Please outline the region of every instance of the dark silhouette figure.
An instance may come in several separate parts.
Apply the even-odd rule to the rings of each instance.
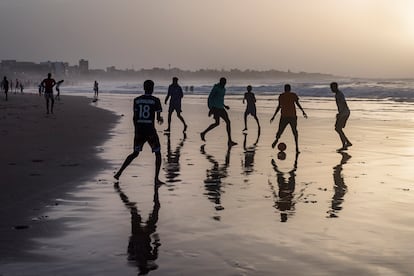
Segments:
[[[53,115],[54,101],[53,92],[53,88],[56,84],[56,81],[51,77],[51,73],[48,73],[47,78],[45,79],[41,82],[41,86],[44,87],[44,93],[46,101],[46,104],[47,114],[49,114],[49,101],[50,103],[50,110]]]
[[[8,81],[6,76],[5,75],[1,83],[1,88],[5,94],[5,100],[8,101],[8,97],[9,85],[9,81]]]
[[[166,130],[164,131],[169,132],[171,127],[171,117],[173,112],[175,111],[177,115],[177,116],[183,124],[184,126],[183,132],[187,131],[187,126],[184,119],[181,114],[182,113],[181,104],[183,96],[183,91],[181,87],[178,83],[178,79],[179,78],[175,77],[172,80],[172,84],[169,86],[167,95],[165,100],[165,104],[168,104],[167,103],[170,98],[170,103],[168,113],[168,126]]]
[[[200,151],[212,165],[211,169],[206,169],[206,178],[204,182],[207,198],[215,204],[215,209],[218,211],[225,210],[221,203],[222,185],[222,179],[227,178],[228,174],[227,170],[230,164],[230,160],[231,146],[228,147],[226,152],[224,164],[220,164],[212,155],[208,154],[205,150],[205,145],[200,146]],[[219,215],[214,219],[220,220]]]
[[[155,262],[158,257],[158,249],[161,245],[159,237],[156,232],[157,228],[157,224],[159,216],[160,204],[159,200],[158,187],[154,187],[154,201],[153,209],[145,223],[144,224],[136,203],[130,201],[127,195],[121,189],[117,181],[114,186],[125,206],[130,210],[131,216],[131,236],[130,236],[127,250],[128,256],[128,261],[135,262],[139,270],[139,275],[147,275],[151,270],[155,270],[159,267]]]
[[[350,155],[345,152],[340,152],[341,156],[342,155],[340,163],[334,167],[333,173],[334,185],[334,194],[332,198],[332,202],[330,211],[328,211],[329,215],[330,218],[334,218],[338,217],[338,214],[341,209],[342,211],[342,206],[341,206],[344,200],[343,198],[347,192],[347,187],[345,183],[342,175],[343,165],[347,163],[347,162],[351,157]]]
[[[345,128],[348,119],[350,115],[350,111],[345,98],[344,94],[338,89],[338,85],[335,81],[330,84],[331,91],[335,94],[335,98],[338,111],[337,115],[336,116],[335,131],[338,133],[342,143],[342,147],[337,150],[340,151],[347,150],[352,144],[348,139],[343,131],[343,128]]]
[[[299,107],[302,112],[304,117],[307,118],[307,115],[300,104],[299,99],[296,93],[291,92],[291,87],[288,83],[284,87],[284,93],[280,94],[278,101],[278,105],[276,109],[274,114],[269,122],[273,122],[274,119],[277,113],[281,110],[281,114],[278,131],[276,135],[276,138],[272,144],[273,149],[277,144],[287,125],[290,124],[295,140],[296,148],[296,152],[299,153],[298,139],[297,122],[296,110],[295,103]]]
[[[171,145],[170,133],[166,134],[168,140],[167,141],[167,161],[164,165],[164,169],[166,172],[167,183],[174,183],[180,181],[180,180],[176,178],[180,175],[180,162],[181,150],[187,137],[185,133],[183,133],[183,137],[180,141],[179,143],[173,151]]]
[[[154,125],[155,115],[159,124],[163,124],[163,119],[161,115],[162,109],[159,98],[152,96],[154,89],[154,83],[151,79],[144,82],[144,88],[145,94],[135,98],[133,109],[134,114],[133,119],[135,130],[134,144],[133,151],[126,159],[119,170],[113,177],[118,180],[124,170],[139,154],[142,150],[143,146],[147,141],[155,155],[156,159],[155,162],[155,170],[154,185],[160,185],[164,183],[158,179],[161,166],[161,147],[158,135]]]
[[[55,98],[56,100],[60,100],[60,86],[64,81],[65,80],[61,80],[57,82],[55,88],[55,89],[57,93],[56,97]]]
[[[260,130],[258,130],[258,133],[257,138],[254,144],[250,146],[247,146],[247,133],[243,133],[244,137],[243,145],[244,153],[244,162],[242,163],[243,167],[243,170],[246,175],[250,175],[254,170],[253,171],[254,163],[254,159],[258,142],[259,142],[260,134]]]
[[[278,188],[278,192],[275,191],[273,184],[269,182],[269,184],[273,192],[273,195],[275,199],[275,203],[274,207],[280,211],[281,222],[287,222],[288,218],[293,212],[295,208],[294,194],[296,183],[295,179],[296,175],[298,156],[297,152],[295,159],[293,169],[288,172],[284,172],[280,171],[275,160],[273,158],[271,162],[273,168],[277,175]],[[285,176],[285,175],[287,175],[287,180]]]
[[[220,117],[224,120],[226,124],[226,129],[228,137],[228,146],[232,146],[238,144],[232,140],[231,135],[231,125],[229,117],[226,109],[230,109],[230,107],[224,104],[224,98],[226,91],[225,86],[227,81],[226,78],[222,77],[219,83],[215,84],[212,90],[209,95],[208,100],[209,116],[213,115],[215,122],[208,127],[202,132],[200,134],[201,139],[205,142],[205,137],[208,132],[216,127],[220,125]]]
[[[95,79],[93,88],[94,92],[94,98],[96,99],[98,98],[99,90],[99,85],[97,81]]]
[[[247,91],[244,95],[243,101],[243,105],[247,100],[247,104],[246,109],[244,115],[244,123],[245,127],[244,127],[243,131],[247,131],[247,116],[249,115],[253,116],[257,123],[259,131],[260,133],[260,125],[256,112],[256,99],[254,93],[252,93],[252,86],[250,85],[247,86]]]
[[[20,87],[20,83],[18,79],[16,79],[15,88],[15,93],[14,91],[15,95]]]

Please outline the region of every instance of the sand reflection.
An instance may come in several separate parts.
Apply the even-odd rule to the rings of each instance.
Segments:
[[[351,157],[348,153],[344,152],[339,152],[342,156],[339,164],[334,167],[333,175],[334,183],[334,194],[332,198],[331,205],[331,209],[328,211],[329,217],[334,218],[338,217],[338,213],[342,210],[342,204],[344,200],[344,197],[347,192],[347,187],[344,181],[344,179],[342,175],[343,165],[347,163],[347,162]]]
[[[171,135],[170,133],[166,133],[167,139],[167,151],[166,162],[164,162],[164,170],[166,174],[167,184],[170,188],[174,186],[173,183],[181,181],[182,180],[178,178],[180,175],[180,164],[181,150],[187,137],[185,133],[183,133],[183,137],[175,148],[176,149],[172,150],[171,141]]]
[[[221,164],[217,161],[213,155],[208,154],[205,150],[205,145],[200,146],[200,151],[212,165],[212,167],[206,170],[206,178],[204,181],[206,192],[207,198],[215,204],[215,209],[218,211],[225,210],[221,203],[222,185],[222,180],[228,176],[228,172],[227,170],[230,164],[231,146],[227,148],[225,155],[225,160],[223,164]],[[220,220],[220,216],[215,216],[213,219]]]
[[[298,157],[299,153],[296,153],[295,159],[293,167],[290,171],[286,172],[280,171],[276,161],[272,159],[271,163],[275,172],[276,172],[277,176],[278,189],[275,188],[273,184],[269,181],[270,186],[274,197],[275,203],[274,207],[280,212],[280,216],[281,222],[286,222],[290,216],[294,215],[295,209],[295,205],[294,194],[296,183],[296,179],[295,181],[297,167]]]
[[[256,152],[258,141],[259,143],[260,133],[260,129],[259,129],[256,140],[253,145],[247,146],[247,133],[243,133],[244,137],[243,145],[244,153],[244,162],[242,162],[242,168],[244,172],[245,175],[250,175],[253,171],[254,173],[254,160]]]
[[[139,271],[139,275],[147,275],[152,270],[158,269],[158,266],[155,262],[158,257],[158,249],[161,245],[159,237],[156,232],[157,228],[158,217],[160,206],[158,191],[158,187],[154,187],[154,191],[153,210],[149,215],[147,220],[144,224],[136,203],[137,202],[131,202],[126,194],[122,190],[117,181],[114,186],[125,206],[130,210],[131,216],[131,234],[127,249],[128,257],[128,261],[135,263]]]

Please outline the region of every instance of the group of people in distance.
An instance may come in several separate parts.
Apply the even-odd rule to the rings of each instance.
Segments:
[[[159,174],[161,166],[161,147],[156,128],[154,123],[156,119],[159,124],[163,124],[163,117],[161,116],[162,108],[159,98],[152,95],[154,91],[154,83],[151,79],[144,82],[144,95],[134,98],[133,113],[133,119],[135,131],[134,139],[133,152],[127,156],[121,167],[113,177],[118,181],[122,173],[134,159],[138,156],[147,141],[156,157],[155,164],[155,171],[154,184],[159,185],[164,183],[159,179]],[[299,103],[299,98],[296,93],[292,92],[289,84],[284,85],[284,92],[279,95],[277,108],[269,122],[272,122],[279,111],[281,111],[279,126],[272,148],[276,146],[287,125],[290,125],[294,136],[296,147],[296,152],[299,153],[297,124],[296,106],[301,110],[304,117],[307,118],[307,114]],[[225,86],[227,81],[223,76],[216,85],[214,85],[208,97],[208,106],[209,110],[208,117],[213,116],[214,122],[200,133],[201,140],[205,141],[207,133],[220,125],[220,117],[226,124],[226,128],[228,139],[227,143],[229,147],[236,145],[231,136],[231,123],[227,111],[230,107],[224,104],[224,99],[226,92]],[[335,94],[335,98],[338,111],[336,118],[335,129],[341,139],[342,147],[337,151],[343,151],[348,149],[352,144],[346,136],[343,130],[350,115],[350,111],[343,93],[339,90],[336,81],[330,84],[331,91]],[[183,97],[183,92],[178,82],[178,78],[174,77],[172,83],[168,89],[168,93],[165,100],[165,105],[170,98],[170,104],[168,112],[168,126],[166,132],[171,131],[171,117],[173,112],[176,111],[178,117],[184,125],[184,133],[187,129],[187,125],[181,114],[181,101]],[[256,112],[256,99],[252,91],[252,87],[249,85],[243,99],[243,103],[247,101],[246,110],[244,114],[244,127],[243,131],[247,131],[247,116],[250,115],[256,120],[260,134],[260,124]]]
[[[9,89],[12,93],[13,89],[13,83],[11,79],[10,82],[7,78],[7,76],[4,76],[0,84],[0,88],[5,94],[5,100],[8,101],[8,95]],[[23,93],[24,87],[23,82],[22,82],[17,79],[16,78],[14,94],[16,94],[19,89],[21,93]]]

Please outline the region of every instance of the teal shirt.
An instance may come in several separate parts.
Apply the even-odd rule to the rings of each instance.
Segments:
[[[225,88],[220,86],[219,84],[215,84],[212,90],[209,95],[208,100],[208,106],[210,109],[213,108],[219,108],[223,109],[224,107],[224,98],[226,90]]]

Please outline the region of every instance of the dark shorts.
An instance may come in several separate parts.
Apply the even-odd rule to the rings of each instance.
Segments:
[[[249,115],[249,114],[253,116],[256,116],[256,108],[247,108],[245,112],[245,115]]]
[[[337,114],[336,117],[335,129],[340,129],[345,128],[347,121],[350,115],[350,112],[346,112],[348,113],[341,114]]]
[[[176,113],[180,113],[182,112],[181,108],[181,104],[170,104],[168,112],[171,113],[174,111],[178,112]]]
[[[219,120],[219,118],[223,118],[223,120],[227,121],[229,120],[227,111],[223,108],[213,108],[215,107],[211,108],[209,112],[209,116],[213,115],[213,116],[215,120]]]
[[[53,93],[49,92],[45,92],[44,95],[46,99],[53,99]]]
[[[152,149],[152,152],[160,152],[161,148],[159,139],[158,135],[155,130],[152,132],[146,132],[148,133],[142,132],[136,132],[134,138],[134,151],[139,152],[141,152],[145,143],[148,142],[148,143]]]

